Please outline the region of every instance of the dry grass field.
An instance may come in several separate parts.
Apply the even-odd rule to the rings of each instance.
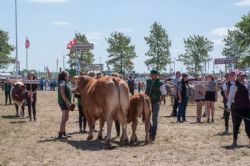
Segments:
[[[218,106],[223,104],[218,102],[216,108],[216,116],[215,123],[209,123],[195,124],[195,106],[189,106],[187,113],[187,123],[176,123],[176,119],[169,117],[172,109],[168,100],[166,105],[162,105],[159,118],[158,135],[155,143],[150,145],[144,146],[144,126],[140,122],[138,133],[140,141],[137,146],[119,146],[117,137],[112,142],[112,146],[108,148],[101,141],[86,141],[87,134],[78,134],[78,111],[70,112],[70,119],[67,127],[67,131],[72,137],[65,141],[59,141],[56,139],[61,115],[57,101],[56,92],[38,92],[37,115],[37,122],[29,122],[27,116],[27,107],[25,111],[25,118],[18,118],[14,116],[15,114],[14,106],[4,106],[4,94],[0,91],[0,165],[33,165],[37,166],[42,165],[71,165],[103,165],[107,166],[118,165],[126,165],[130,166],[137,165],[145,166],[152,165],[158,166],[175,165],[187,166],[194,165],[209,165],[213,166],[220,165],[245,166],[250,165],[250,149],[247,148],[248,140],[242,124],[239,139],[240,148],[232,149],[228,147],[232,142],[232,134],[225,136],[221,134],[224,130],[223,120],[221,118],[223,112]],[[113,124],[112,136],[116,136]],[[128,130],[129,136],[131,136],[130,124]],[[232,132],[232,126],[230,120],[230,132]],[[94,134],[96,139],[97,133]]]

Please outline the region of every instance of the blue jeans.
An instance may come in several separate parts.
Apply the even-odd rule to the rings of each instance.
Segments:
[[[150,125],[150,136],[153,138],[155,138],[157,132],[158,120],[158,116],[160,108],[160,103],[158,102],[154,104],[152,104],[152,121]]]
[[[182,102],[178,104],[178,108],[179,108],[177,116],[177,121],[182,121],[180,120],[185,121],[186,121],[186,109],[188,102],[188,97],[184,97],[186,98],[183,98]]]

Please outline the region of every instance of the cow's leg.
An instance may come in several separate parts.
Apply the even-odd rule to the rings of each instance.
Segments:
[[[128,142],[127,127],[127,120],[126,115],[121,112],[120,112],[117,114],[119,122],[122,128],[122,134],[120,142],[123,144],[127,144]]]
[[[25,114],[24,109],[24,104],[22,104],[21,107],[21,114],[23,118]]]
[[[16,115],[17,116],[19,117],[19,112],[18,109],[19,111],[19,106],[15,103]]]
[[[94,120],[90,117],[88,121],[86,122],[88,122],[89,130],[89,134],[87,138],[87,140],[92,140],[93,138],[93,130],[94,124]]]
[[[113,120],[111,116],[112,115],[107,115],[106,119],[107,127],[107,135],[105,141],[106,144],[109,144],[111,139],[111,133]]]
[[[98,140],[102,140],[102,134],[105,121],[104,118],[100,118],[100,127],[98,135]]]
[[[130,143],[133,144],[136,140],[136,136],[137,138],[136,134],[137,124],[137,120],[135,121],[133,121],[131,126],[132,130],[132,135],[130,139]]]
[[[150,124],[150,114],[146,117],[145,118],[145,134],[146,132],[145,140],[145,144],[149,144],[150,142],[149,134]]]

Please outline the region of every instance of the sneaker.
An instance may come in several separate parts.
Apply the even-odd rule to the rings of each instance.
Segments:
[[[58,139],[60,140],[64,140],[68,138],[62,134],[64,133],[59,133],[58,135]]]
[[[66,132],[61,133],[64,134],[62,135],[68,138],[72,137],[68,135],[67,136]]]

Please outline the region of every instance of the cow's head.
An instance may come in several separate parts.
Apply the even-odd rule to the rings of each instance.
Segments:
[[[83,76],[78,76],[71,78],[71,81],[76,84],[76,88],[74,92],[76,93],[80,93],[80,91],[86,87],[91,81],[95,81],[95,79],[91,77],[86,75],[81,75]]]
[[[25,85],[21,82],[17,82],[13,84],[14,88],[13,86],[12,93],[12,97],[15,98],[15,99],[20,101],[24,99],[25,93]]]

